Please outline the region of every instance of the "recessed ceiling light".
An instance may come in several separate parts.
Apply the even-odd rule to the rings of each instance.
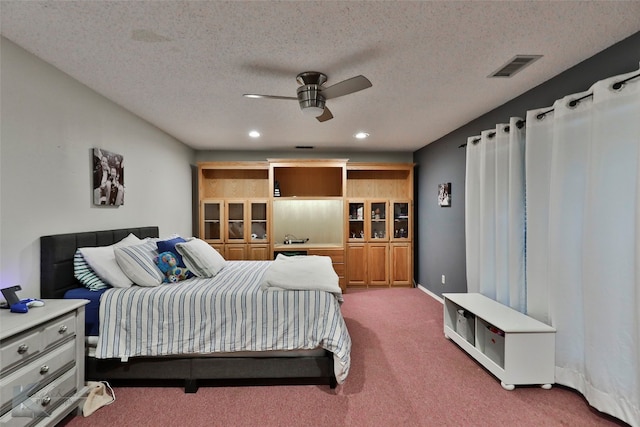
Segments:
[[[365,139],[369,137],[369,133],[363,132],[359,132],[355,134],[354,137],[358,139]]]
[[[257,138],[261,136],[260,132],[256,131],[257,130],[253,130],[249,132],[249,136],[253,138]]]

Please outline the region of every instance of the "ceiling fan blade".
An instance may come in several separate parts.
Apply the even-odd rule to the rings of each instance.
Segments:
[[[295,97],[282,96],[272,95],[252,94],[243,94],[244,97],[250,98],[254,98],[259,99],[257,98],[275,99],[292,100],[296,100],[299,98]]]
[[[329,109],[325,106],[323,113],[319,116],[318,115],[317,119],[319,122],[323,122],[329,120],[333,118],[333,116]]]
[[[321,92],[326,99],[330,99],[335,98],[349,94],[368,88],[372,86],[371,82],[365,77],[361,75],[345,80],[323,89]]]

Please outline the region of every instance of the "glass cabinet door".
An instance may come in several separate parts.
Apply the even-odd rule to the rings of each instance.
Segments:
[[[202,207],[201,238],[206,241],[221,241],[221,232],[222,218],[221,214],[222,210],[222,203],[219,201],[204,201]]]
[[[410,235],[409,206],[409,202],[393,202],[393,239],[408,239]]]
[[[350,202],[348,207],[349,211],[349,222],[348,233],[349,231],[348,240],[351,241],[364,241],[365,235],[365,216],[365,202]]]
[[[251,233],[250,238],[252,242],[262,242],[267,240],[267,201],[262,201],[260,202],[250,202],[250,211]]]
[[[239,202],[229,202],[227,205],[227,242],[237,242],[241,243],[244,242],[244,209],[245,205],[243,201]]]
[[[370,234],[369,239],[384,239],[388,239],[387,232],[387,201],[382,201],[380,202],[370,202],[370,209],[371,221]]]

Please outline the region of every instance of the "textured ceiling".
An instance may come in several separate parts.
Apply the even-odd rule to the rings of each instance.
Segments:
[[[2,35],[195,149],[275,150],[310,144],[318,149],[414,151],[640,30],[640,1],[521,1],[379,2],[347,1],[252,2],[192,1],[0,1]],[[335,119],[322,123],[302,114],[296,101],[242,98],[243,92],[295,96],[298,72],[320,71],[328,75],[327,86],[362,73],[374,87],[326,102]],[[517,54],[537,54],[545,56],[510,79],[486,77]],[[356,141],[352,135],[360,129],[371,134],[368,140]],[[246,133],[255,128],[263,134],[260,139],[250,139]]]

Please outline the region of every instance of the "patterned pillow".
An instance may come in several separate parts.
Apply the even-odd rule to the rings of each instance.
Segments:
[[[207,243],[202,240],[195,238],[186,242],[176,244],[176,248],[181,255],[188,269],[199,277],[214,277],[226,264],[225,259],[212,247]]]
[[[97,291],[111,287],[101,280],[88,264],[84,258],[84,257],[79,249],[74,253],[74,275],[81,284],[92,291]]]
[[[163,281],[164,275],[157,266],[154,259],[158,254],[156,243],[153,241],[148,241],[140,245],[120,247],[114,249],[115,257],[118,264],[126,276],[134,283],[140,286],[145,286],[150,287],[160,285]]]

